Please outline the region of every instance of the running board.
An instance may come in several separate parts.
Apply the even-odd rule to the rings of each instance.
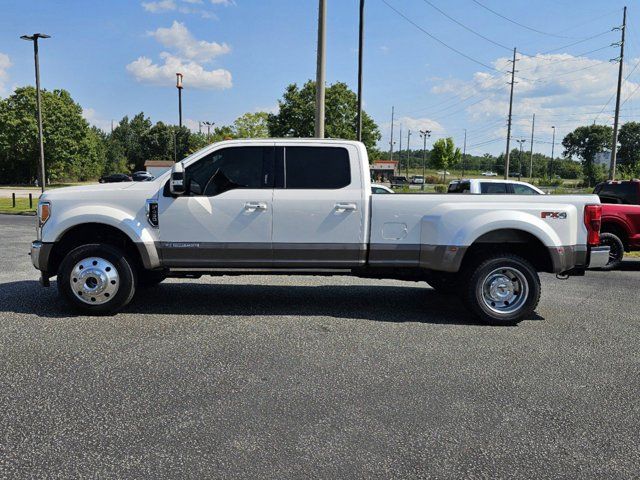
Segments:
[[[352,269],[320,269],[308,268],[306,269],[274,268],[177,268],[170,268],[168,272],[168,277],[196,278],[203,275],[220,276],[257,275],[302,275],[323,276],[346,275],[352,275]]]

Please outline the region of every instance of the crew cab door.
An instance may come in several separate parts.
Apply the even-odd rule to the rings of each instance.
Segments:
[[[274,266],[334,267],[349,267],[365,263],[366,244],[365,233],[368,223],[364,220],[369,208],[365,203],[369,197],[364,192],[361,165],[356,148],[352,146],[316,145],[294,145],[284,143],[277,146],[276,179],[273,202],[274,215],[273,238]]]
[[[160,253],[164,267],[217,267],[270,266],[272,258],[271,248],[273,211],[272,204],[273,186],[274,148],[273,143],[263,145],[241,146],[231,146],[215,150],[185,167],[186,195],[172,197],[166,189],[159,199]]]

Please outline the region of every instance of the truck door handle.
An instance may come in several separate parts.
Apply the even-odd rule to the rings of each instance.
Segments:
[[[334,209],[339,212],[350,211],[356,211],[358,206],[354,203],[336,203]]]
[[[260,210],[267,210],[267,204],[262,202],[249,202],[244,205],[245,210],[251,211]]]

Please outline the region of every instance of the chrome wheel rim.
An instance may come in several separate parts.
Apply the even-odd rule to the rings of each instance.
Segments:
[[[511,267],[503,267],[494,270],[486,275],[480,286],[481,290],[480,295],[485,306],[489,311],[499,314],[511,314],[521,309],[526,302],[529,292],[529,287],[528,282],[523,273],[516,269]]]
[[[119,274],[114,265],[105,259],[98,257],[89,257],[78,262],[71,271],[71,275],[69,280],[71,289],[75,296],[84,303],[92,305],[98,305],[103,304],[111,300],[117,292],[120,284]]]

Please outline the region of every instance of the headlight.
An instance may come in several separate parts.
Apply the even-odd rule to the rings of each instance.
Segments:
[[[49,202],[40,202],[38,205],[38,214],[39,226],[43,226],[50,217],[51,213],[51,206]]]

